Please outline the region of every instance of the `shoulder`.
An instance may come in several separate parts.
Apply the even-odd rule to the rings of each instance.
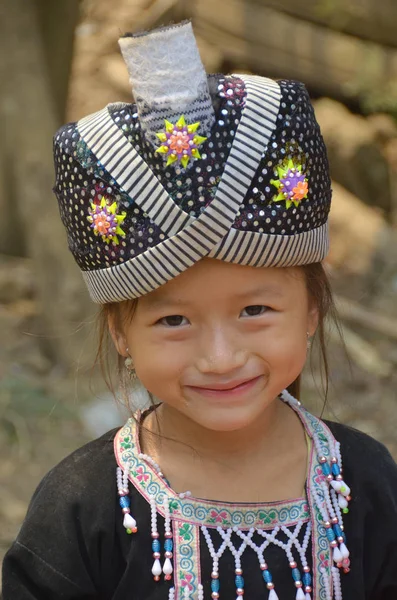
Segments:
[[[102,488],[107,490],[107,496],[112,488],[112,483],[115,479],[116,465],[113,448],[114,440],[117,428],[108,432],[99,438],[84,445],[65,458],[45,475],[34,493],[29,509],[28,514],[45,509],[49,503],[57,509],[65,510],[69,507],[89,503],[93,494],[100,494]]]
[[[339,441],[346,451],[355,455],[366,455],[370,454],[371,456],[387,458],[395,464],[393,459],[389,451],[384,444],[367,434],[351,426],[336,422],[327,420],[323,421],[330,429],[337,441]]]
[[[388,490],[397,494],[397,465],[386,446],[369,435],[350,426],[331,421],[324,421],[331,431],[335,438],[341,445],[341,451],[344,470],[348,472],[354,479],[357,479],[366,485],[373,487],[380,485],[384,492],[387,488]]]

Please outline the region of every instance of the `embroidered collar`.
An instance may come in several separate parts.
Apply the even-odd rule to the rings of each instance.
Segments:
[[[139,438],[139,423],[142,415],[138,412],[134,418],[130,418],[124,426],[117,434],[115,440],[115,454],[118,465],[122,468],[127,461],[130,466],[129,471],[130,481],[142,496],[149,502],[151,496],[155,495],[158,512],[164,517],[164,501],[168,500],[172,515],[197,525],[210,527],[219,526],[227,528],[236,526],[242,528],[246,527],[270,528],[280,523],[287,526],[296,523],[299,519],[308,520],[310,515],[309,508],[306,497],[272,502],[245,503],[234,503],[196,498],[175,492],[163,476],[159,475],[159,469],[141,453]],[[309,472],[313,461],[313,445],[309,458]]]
[[[264,561],[262,548],[251,540],[254,533],[265,538],[264,549],[270,542],[280,544],[276,537],[280,529],[289,535],[290,541],[284,545],[297,591],[296,598],[306,600],[319,597],[329,600],[342,600],[340,571],[348,572],[350,563],[343,526],[343,513],[348,512],[347,505],[350,498],[350,490],[342,477],[340,446],[325,423],[305,410],[297,400],[284,391],[281,397],[299,416],[306,432],[312,441],[306,486],[307,498],[299,498],[288,501],[265,503],[233,503],[204,500],[176,493],[168,484],[154,461],[140,451],[138,429],[139,416],[129,419],[115,436],[114,447],[118,470],[118,488],[127,532],[135,531],[134,507],[130,506],[128,482],[150,503],[154,562],[152,572],[157,582],[163,572],[166,579],[171,579],[174,571],[173,585],[168,598],[176,600],[184,590],[183,598],[201,598],[203,593],[200,574],[199,537],[201,531],[207,542],[211,543],[210,531],[218,534],[223,541],[218,551],[210,547],[216,569],[218,564],[217,552],[229,548],[236,560],[236,580],[239,584],[237,596],[242,595],[244,582],[238,563],[240,554],[248,545],[257,552],[266,585],[269,591],[269,598],[276,599],[272,577]],[[165,562],[161,568],[157,525],[157,514],[165,518]],[[313,579],[311,577],[305,555],[310,535],[312,540]],[[297,568],[290,551],[294,545],[299,552],[303,570],[303,576]],[[307,522],[305,541],[300,544],[296,533]],[[243,541],[238,551],[231,540],[233,530]],[[187,570],[181,567],[181,559],[188,554],[193,557]],[[216,598],[218,582],[211,583],[212,597]],[[294,531],[288,533],[286,528],[295,526]],[[176,568],[172,568],[172,558]]]

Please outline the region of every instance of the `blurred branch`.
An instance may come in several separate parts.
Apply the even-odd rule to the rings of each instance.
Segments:
[[[387,316],[382,315],[366,308],[356,302],[338,296],[336,299],[336,304],[339,316],[343,319],[361,326],[389,338],[397,341],[397,320]]]
[[[393,368],[392,364],[384,360],[376,349],[371,344],[345,325],[344,324],[342,330],[344,343],[349,356],[359,368],[380,378],[389,376]],[[331,338],[335,343],[340,343],[339,333],[335,330],[331,328],[330,333]]]

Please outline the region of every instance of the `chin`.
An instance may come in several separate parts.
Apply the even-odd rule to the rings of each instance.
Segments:
[[[242,430],[252,425],[260,416],[263,412],[271,403],[274,398],[267,400],[265,396],[260,399],[257,398],[237,405],[232,403],[225,402],[221,404],[203,403],[197,404],[190,401],[184,408],[185,415],[193,421],[202,427],[213,431],[222,432],[229,432]]]

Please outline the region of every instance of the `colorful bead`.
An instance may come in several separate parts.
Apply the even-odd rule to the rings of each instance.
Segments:
[[[211,588],[212,592],[219,592],[220,586],[220,584],[219,579],[214,579],[214,577],[211,581]]]
[[[335,524],[333,527],[334,532],[336,536],[337,537],[341,537],[343,536],[343,532],[339,524]]]
[[[173,542],[170,538],[166,538],[164,544],[164,548],[166,552],[172,552],[173,548]]]
[[[296,581],[300,581],[301,579],[301,575],[299,569],[295,568],[293,568],[292,571],[292,576],[295,582]]]
[[[272,583],[272,576],[269,570],[264,570],[263,573],[263,577],[266,583]]]
[[[244,588],[244,577],[243,579],[242,575],[236,575],[235,580],[236,589],[237,588]]]
[[[330,475],[331,471],[331,469],[328,463],[323,463],[322,466],[322,470],[324,475]]]
[[[326,533],[327,537],[330,542],[334,541],[336,538],[335,534],[332,528],[328,528],[327,530],[326,528]]]

